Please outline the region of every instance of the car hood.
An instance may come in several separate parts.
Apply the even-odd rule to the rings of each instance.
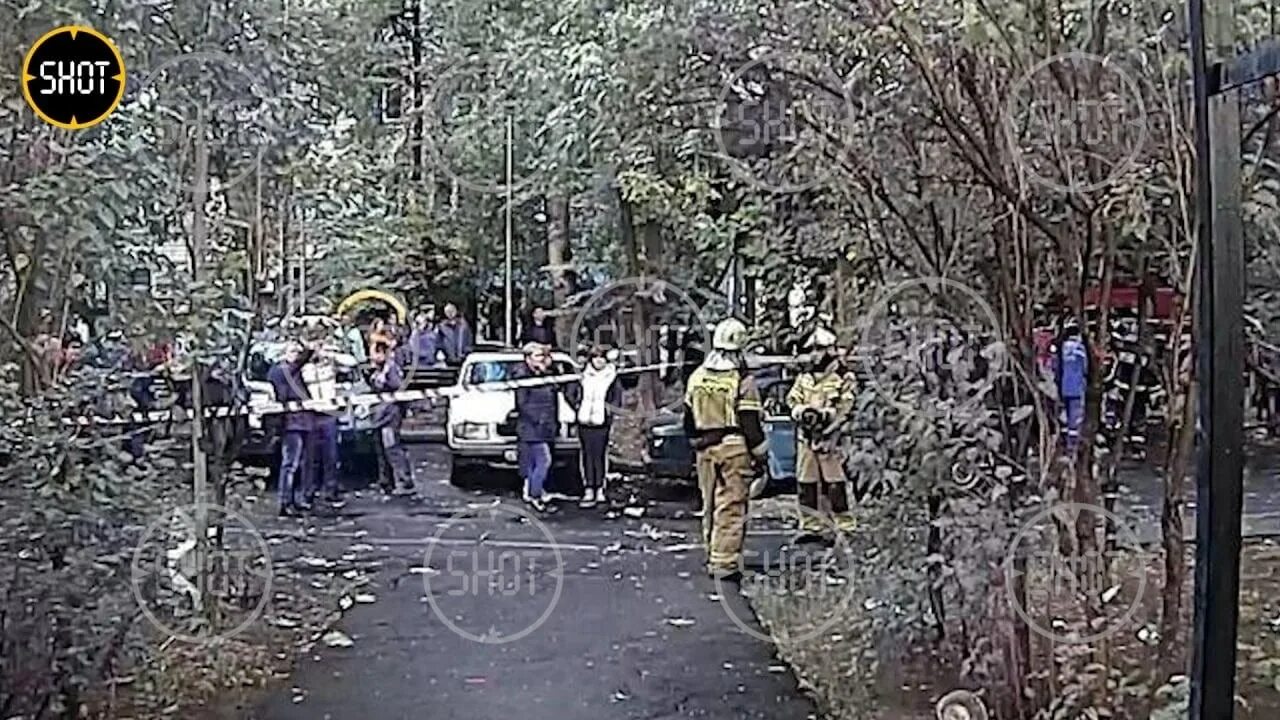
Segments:
[[[466,390],[450,400],[449,405],[449,419],[451,423],[499,424],[505,421],[515,408],[515,393],[508,391],[478,390]],[[573,417],[572,409],[561,394],[559,398],[559,415],[562,422],[566,421]]]

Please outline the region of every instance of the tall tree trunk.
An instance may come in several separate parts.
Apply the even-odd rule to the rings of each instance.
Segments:
[[[569,334],[572,328],[572,313],[568,311],[567,305],[569,298],[575,290],[575,279],[571,264],[572,257],[570,245],[570,209],[569,198],[562,194],[553,194],[546,199],[546,209],[548,221],[547,246],[548,268],[552,282],[553,301],[558,311],[555,316],[556,334],[567,350],[576,346],[577,338],[570,338]]]
[[[1182,628],[1183,589],[1186,583],[1186,569],[1183,509],[1185,503],[1184,482],[1194,456],[1198,400],[1195,345],[1184,357],[1182,352],[1183,322],[1194,300],[1192,276],[1188,271],[1181,306],[1174,319],[1175,324],[1171,329],[1166,368],[1170,369],[1167,375],[1171,380],[1167,389],[1169,447],[1166,456],[1161,521],[1164,568],[1159,636],[1159,680],[1185,671],[1185,657],[1176,651]]]
[[[638,361],[642,366],[656,365],[659,334],[657,330],[655,307],[652,293],[654,288],[648,283],[658,279],[655,270],[661,260],[662,248],[661,229],[656,222],[646,222],[640,226],[640,237],[642,241],[642,248],[637,258],[634,275],[645,280],[636,286],[643,289],[635,296],[633,320],[634,336],[638,351]],[[653,412],[659,405],[659,377],[657,371],[649,371],[639,374],[638,383],[641,410],[645,412]]]
[[[643,226],[638,228],[632,206],[623,193],[620,186],[614,186],[619,207],[619,228],[624,252],[629,270],[633,278],[641,279],[645,277],[647,268],[644,251],[636,233],[647,231]],[[636,295],[633,307],[631,335],[635,340],[640,362],[644,362],[646,355],[644,339],[649,323],[648,303],[645,298]],[[642,373],[638,379],[639,398],[638,402],[641,412],[651,412],[657,407],[655,388],[652,375],[648,373]],[[637,285],[643,287],[643,283],[638,281]]]

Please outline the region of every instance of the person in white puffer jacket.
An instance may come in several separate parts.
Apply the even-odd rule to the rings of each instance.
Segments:
[[[607,349],[602,346],[595,346],[589,351],[587,364],[582,374],[582,380],[573,387],[569,399],[574,408],[581,445],[581,467],[584,491],[581,507],[590,507],[605,500],[605,480],[610,431],[613,418],[623,399],[616,366],[609,360]]]

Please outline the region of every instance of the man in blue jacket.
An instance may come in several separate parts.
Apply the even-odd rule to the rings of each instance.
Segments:
[[[1066,417],[1066,450],[1073,455],[1078,447],[1084,418],[1085,398],[1088,383],[1089,357],[1088,349],[1075,320],[1067,320],[1056,355],[1056,371],[1058,392]]]
[[[518,457],[521,476],[525,479],[524,500],[539,512],[547,511],[547,506],[544,497],[544,488],[552,463],[552,447],[558,433],[559,388],[551,384],[532,387],[518,387],[514,390],[517,421]],[[530,379],[552,375],[551,349],[538,343],[529,343],[524,346],[525,363],[511,372],[511,380]]]
[[[309,456],[307,442],[315,424],[313,412],[305,410],[284,412],[281,430],[281,457],[278,484],[279,514],[283,516],[293,515],[310,508],[299,494],[312,484],[307,480],[311,471],[310,462],[305,462]],[[269,370],[268,379],[273,388],[278,402],[303,401],[311,398],[302,374],[302,368],[310,359],[313,352],[297,342],[291,342],[286,346],[282,359]]]

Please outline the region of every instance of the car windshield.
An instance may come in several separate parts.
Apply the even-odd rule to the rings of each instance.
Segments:
[[[524,365],[524,360],[505,360],[483,361],[472,364],[468,370],[466,377],[466,384],[476,384],[500,382],[510,379],[513,372]],[[553,366],[553,374],[559,375],[573,373],[574,369],[569,363],[562,361],[554,361]]]

